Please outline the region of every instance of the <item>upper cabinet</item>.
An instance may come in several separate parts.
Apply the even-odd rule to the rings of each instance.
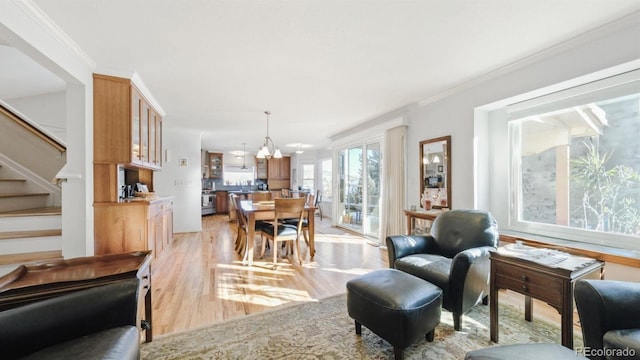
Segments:
[[[270,190],[289,189],[290,187],[290,158],[286,156],[278,159],[272,158],[267,161],[268,173],[268,178],[267,182]]]
[[[255,158],[256,163],[255,170],[255,178],[258,179],[265,179],[265,181],[268,177],[268,175],[267,160],[264,158],[259,158]]]
[[[94,163],[110,163],[125,164],[155,170],[160,170],[162,166],[162,118],[129,79],[94,74]]]
[[[219,153],[209,152],[209,164],[210,178],[215,179],[219,179],[223,178],[223,154]]]

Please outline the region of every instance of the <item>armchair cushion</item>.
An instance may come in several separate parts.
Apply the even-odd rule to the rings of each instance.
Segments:
[[[606,280],[588,280],[584,279],[578,281],[575,286],[574,294],[577,310],[580,318],[585,346],[594,349],[634,349],[636,356],[640,358],[640,283]],[[608,357],[591,356],[590,359],[604,359]]]

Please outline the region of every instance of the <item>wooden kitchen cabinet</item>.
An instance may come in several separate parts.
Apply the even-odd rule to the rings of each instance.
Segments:
[[[162,118],[130,80],[106,75],[94,74],[94,164],[114,163],[159,170],[162,166]]]
[[[216,191],[216,213],[228,213],[229,211],[229,201],[228,192],[226,191]]]
[[[96,220],[94,239],[95,243],[95,255],[101,255],[125,252],[151,250],[154,259],[160,256],[163,251],[173,239],[173,198],[163,198],[150,201],[134,201],[127,203],[99,203],[94,205],[94,213]]]
[[[217,179],[223,178],[223,154],[219,153],[209,152],[209,164],[210,178]]]
[[[268,178],[267,182],[270,190],[286,189],[290,188],[290,157],[283,157],[279,159],[272,158],[267,161],[268,173]]]
[[[261,159],[256,157],[255,160],[255,174],[254,174],[256,179],[268,179],[268,173],[267,160],[263,158]]]

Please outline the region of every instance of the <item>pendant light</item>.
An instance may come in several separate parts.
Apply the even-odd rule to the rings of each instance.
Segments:
[[[247,167],[245,162],[246,158],[246,143],[243,143],[243,164],[241,168],[241,170],[248,170],[248,167]]]
[[[262,159],[267,158],[265,159],[276,158],[282,158],[282,155],[278,147],[276,147],[273,141],[269,136],[269,115],[272,114],[268,111],[263,112],[267,115],[267,131],[263,146],[259,151],[255,157]],[[269,149],[275,149],[275,151]]]

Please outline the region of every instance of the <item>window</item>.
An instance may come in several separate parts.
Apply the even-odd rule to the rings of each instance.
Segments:
[[[332,159],[326,159],[321,162],[321,186],[323,201],[331,202],[332,198]]]
[[[640,75],[635,74],[636,80],[632,81],[610,78],[552,95],[545,99],[535,99],[529,104],[514,106],[509,113],[509,132],[511,152],[511,202],[514,206],[511,211],[513,229],[553,236],[559,235],[570,239],[640,250],[640,140]],[[629,79],[628,72],[622,78]]]
[[[312,164],[303,164],[302,167],[303,175],[302,184],[302,188],[305,190],[310,190],[312,193],[314,189],[314,165]]]
[[[252,166],[247,170],[243,170],[238,167],[224,167],[224,185],[236,185],[245,186],[253,184],[254,176],[254,172]]]

